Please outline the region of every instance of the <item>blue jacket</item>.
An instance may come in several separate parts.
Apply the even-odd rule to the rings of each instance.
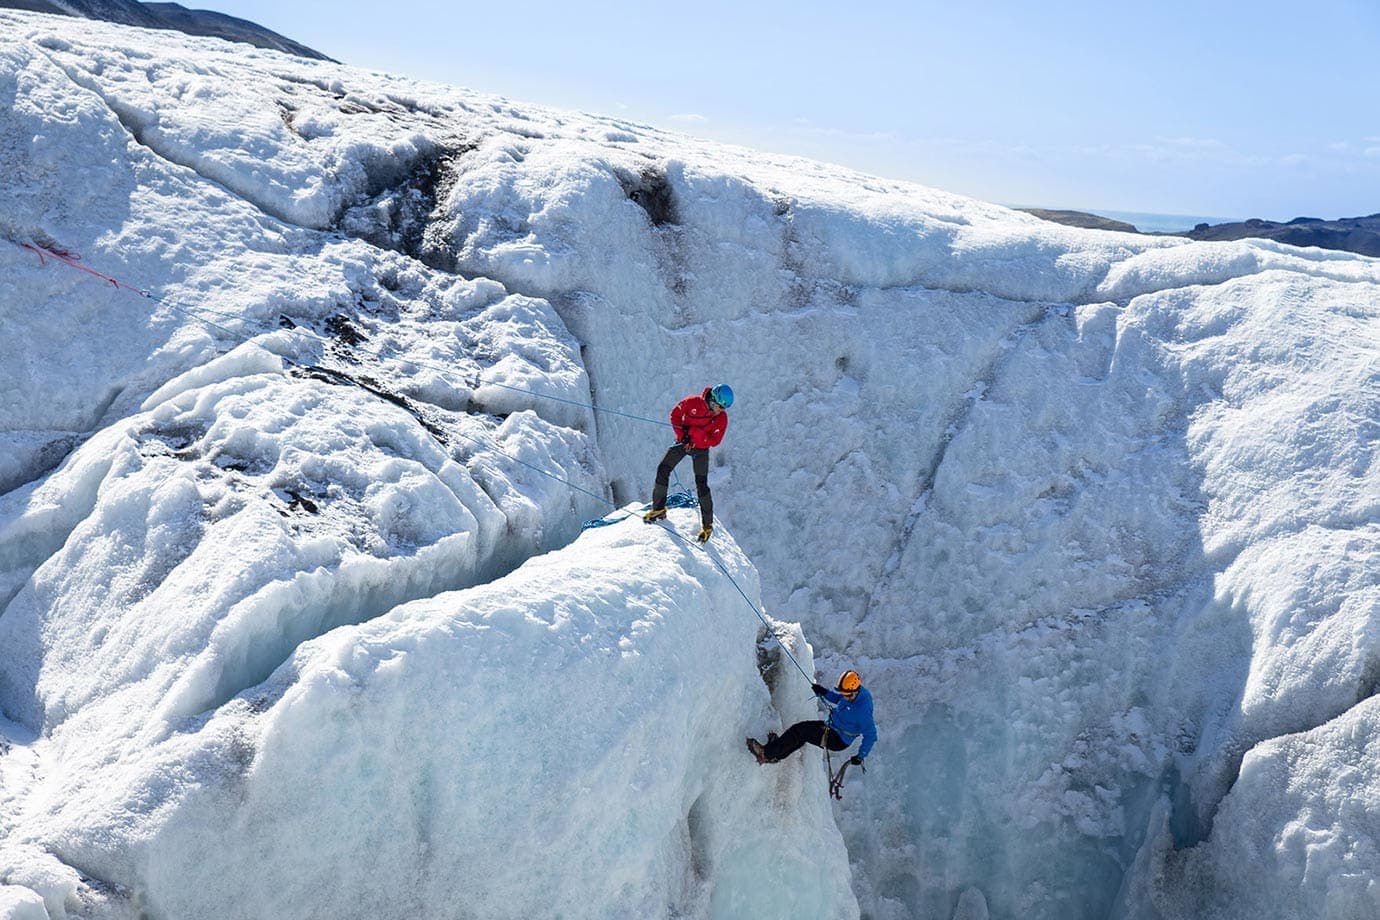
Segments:
[[[835,705],[828,723],[844,740],[851,744],[858,736],[862,735],[863,740],[857,756],[866,759],[877,739],[877,732],[873,715],[873,702],[869,691],[863,686],[851,702],[838,692],[831,690],[825,692],[824,698]]]

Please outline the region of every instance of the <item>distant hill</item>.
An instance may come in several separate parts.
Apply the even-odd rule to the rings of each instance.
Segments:
[[[1352,252],[1380,258],[1380,212],[1369,216],[1331,220],[1302,217],[1283,223],[1258,219],[1218,225],[1198,224],[1193,230],[1178,234],[1196,240],[1226,241],[1247,238],[1263,238],[1298,246],[1308,246]]]
[[[1287,222],[1278,222],[1252,218],[1244,221],[1219,224],[1200,223],[1191,230],[1173,233],[1145,233],[1131,224],[1080,211],[1025,208],[1020,210],[1049,221],[1075,227],[1141,233],[1148,235],[1173,235],[1201,241],[1227,241],[1251,238],[1268,239],[1296,246],[1345,251],[1380,258],[1380,213],[1359,217],[1330,220],[1308,217],[1299,217]]]
[[[300,57],[321,60],[334,60],[321,53],[249,21],[212,11],[192,10],[175,3],[143,3],[138,0],[0,0],[0,8],[73,16],[141,27],[178,31],[193,35],[214,37],[287,53]]]
[[[1070,210],[1054,210],[1034,208],[1021,208],[1020,210],[1045,220],[1065,225],[1083,228],[1135,233],[1140,231],[1132,224],[1085,212]]]

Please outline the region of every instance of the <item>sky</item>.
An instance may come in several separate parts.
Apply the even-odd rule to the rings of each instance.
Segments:
[[[187,0],[186,4],[250,19],[348,64],[453,84],[522,101],[607,115],[765,150],[803,155],[1009,205],[1276,219],[1357,216],[1380,212],[1380,115],[1374,92],[1373,59],[1380,42],[1380,5],[1371,0],[1161,2],[879,2],[710,0],[664,7],[643,2],[434,2],[430,0]]]

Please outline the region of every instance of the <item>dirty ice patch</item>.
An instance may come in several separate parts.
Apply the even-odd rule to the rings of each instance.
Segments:
[[[54,737],[61,751],[81,760],[122,739],[159,737],[182,721],[263,680],[298,644],[335,626],[371,618],[404,600],[494,577],[528,555],[571,539],[592,499],[558,483],[518,489],[507,481],[511,471],[528,472],[501,453],[485,460],[483,471],[470,473],[413,415],[356,387],[258,372],[183,390],[89,444],[52,477],[5,504],[8,516],[0,525],[0,553],[15,565],[7,577],[18,589],[0,622],[7,655],[0,662],[0,702],[11,717]],[[584,436],[523,413],[496,430],[492,421],[464,420],[496,445],[524,444],[596,495],[600,476]],[[41,525],[68,529],[49,537],[53,555],[31,554],[28,535]]]

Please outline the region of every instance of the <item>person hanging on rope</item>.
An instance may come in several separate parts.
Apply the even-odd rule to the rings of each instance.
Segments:
[[[817,683],[812,685],[812,691],[835,706],[827,721],[813,720],[795,723],[780,736],[769,735],[767,743],[763,744],[754,738],[747,738],[747,745],[759,764],[778,762],[808,743],[835,751],[845,750],[861,735],[862,742],[857,753],[848,763],[861,767],[875,744],[877,737],[871,693],[863,686],[859,673],[848,669],[839,678],[836,690],[830,690]]]
[[[713,530],[713,504],[708,482],[708,450],[720,443],[728,426],[728,408],[732,405],[734,397],[732,388],[726,384],[719,384],[705,389],[701,394],[688,396],[675,405],[669,418],[678,440],[666,452],[657,469],[651,507],[644,515],[644,521],[650,523],[666,517],[666,502],[669,479],[674,469],[688,454],[692,459],[703,526],[696,539],[702,543],[709,540]]]

